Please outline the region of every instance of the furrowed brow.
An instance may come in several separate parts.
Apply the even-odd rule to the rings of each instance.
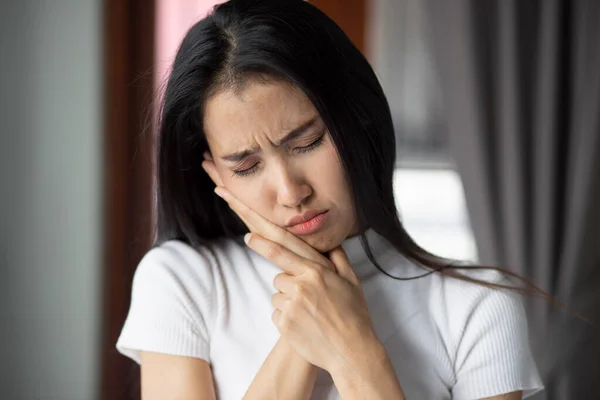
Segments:
[[[308,121],[304,123],[300,126],[294,129],[288,133],[274,145],[277,147],[279,147],[296,139],[303,134],[310,128],[314,125],[318,118],[315,116]],[[221,157],[224,160],[232,162],[239,162],[243,160],[254,153],[259,149],[255,148],[251,148],[247,149]]]

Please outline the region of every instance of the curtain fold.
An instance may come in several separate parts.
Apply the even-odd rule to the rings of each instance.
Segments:
[[[548,390],[535,399],[585,399],[600,398],[600,297],[600,2],[592,0],[561,1],[557,0],[454,0],[428,0],[427,7],[432,44],[443,97],[450,144],[457,168],[462,177],[471,220],[481,262],[505,267],[531,278],[538,285],[592,321],[590,325],[540,300],[527,298],[532,346]]]

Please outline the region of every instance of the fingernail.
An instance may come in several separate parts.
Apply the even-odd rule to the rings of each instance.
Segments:
[[[244,235],[244,241],[247,245],[248,244],[251,236],[251,233],[248,233]]]
[[[219,197],[223,198],[224,194],[223,195],[223,190],[218,187],[217,186],[214,190],[215,194],[217,194]]]

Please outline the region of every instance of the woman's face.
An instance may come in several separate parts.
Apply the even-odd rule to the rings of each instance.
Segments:
[[[278,82],[266,83],[249,81],[240,92],[224,91],[213,96],[205,103],[204,118],[204,128],[211,154],[222,182],[237,198],[269,221],[292,232],[321,252],[329,251],[355,232],[355,219],[349,189],[334,145],[322,120],[310,101],[302,92],[289,84]]]

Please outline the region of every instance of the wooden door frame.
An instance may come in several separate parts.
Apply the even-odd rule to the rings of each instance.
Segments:
[[[316,6],[324,12],[340,26],[360,51],[364,54],[367,49],[367,44],[366,35],[369,0],[309,0],[310,3]]]
[[[139,370],[133,362],[116,351],[115,346],[129,308],[133,273],[141,258],[151,246],[152,234],[152,156],[154,144],[152,128],[148,122],[152,112],[153,74],[154,57],[155,5],[153,0],[105,0],[104,5],[104,57],[105,77],[104,103],[105,109],[104,146],[104,266],[103,317],[100,398],[104,400],[123,400],[138,397],[129,390],[139,382]]]

